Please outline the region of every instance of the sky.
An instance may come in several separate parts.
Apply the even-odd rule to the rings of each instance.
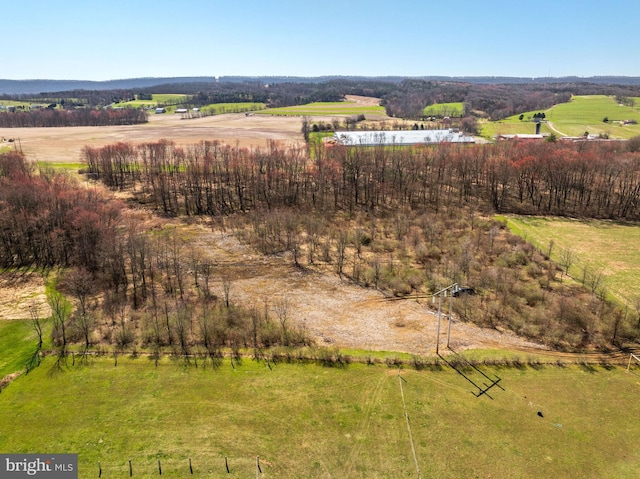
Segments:
[[[1,8],[0,79],[106,80],[150,77],[207,76],[313,76],[336,75],[380,76],[452,76],[583,77],[608,75],[640,76],[640,22],[640,0],[453,0],[322,0],[318,1],[266,0],[22,0],[6,2]]]

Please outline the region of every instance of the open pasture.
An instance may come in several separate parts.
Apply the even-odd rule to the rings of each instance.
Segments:
[[[567,103],[558,104],[545,111],[546,121],[542,125],[541,133],[554,133],[559,136],[582,136],[586,132],[593,135],[607,135],[611,138],[627,139],[640,134],[640,109],[619,105],[612,96],[596,95],[588,96],[575,96]],[[508,134],[526,133],[530,134],[535,132],[535,125],[531,122],[532,116],[540,111],[522,112],[523,120],[519,120],[520,114],[512,116],[497,122],[489,122],[482,124],[482,136],[491,137],[499,133]],[[621,124],[624,120],[636,120],[639,124]],[[610,120],[605,123],[604,118]]]
[[[259,102],[245,102],[243,103],[219,103],[207,105],[200,108],[200,111],[204,113],[217,114],[248,112],[266,109],[266,104]]]
[[[176,106],[187,99],[189,95],[181,94],[152,94],[152,100],[139,100],[139,99],[116,103],[112,105],[113,107],[124,108],[142,108],[153,109],[160,106],[165,106],[167,111],[172,113]]]
[[[374,98],[352,96],[348,95],[345,101],[339,102],[317,102],[304,105],[278,108],[270,108],[260,112],[262,114],[279,115],[292,116],[324,116],[361,115],[375,115],[381,117],[386,117],[385,107],[379,106],[379,100]]]
[[[129,107],[133,108],[150,107],[155,107],[161,105],[173,105],[178,104],[187,99],[189,95],[181,94],[152,94],[152,100],[138,100],[138,99],[125,102],[121,102],[113,105],[119,107]]]
[[[510,117],[504,120],[488,122],[489,121],[479,122],[479,128],[481,136],[488,139],[493,139],[496,135],[501,134],[509,135],[510,134],[535,134],[536,126],[532,121],[525,120],[521,121],[516,117]],[[541,123],[541,133],[544,134],[557,133],[552,130],[547,123]]]
[[[464,106],[462,102],[452,102],[450,103],[438,103],[425,107],[423,111],[423,116],[437,116],[442,117],[446,116],[453,117],[461,117],[464,112]]]
[[[570,136],[578,136],[587,131],[591,134],[606,134],[611,137],[628,138],[640,134],[640,125],[623,125],[619,123],[628,120],[634,120],[640,123],[640,112],[631,107],[619,105],[613,97],[598,95],[590,96],[574,96],[570,102],[557,105],[550,109],[546,113],[547,120],[552,122],[557,129]],[[603,121],[606,117],[610,121],[606,123]]]
[[[607,295],[633,308],[636,300],[640,297],[640,251],[637,246],[640,242],[640,224],[623,224],[609,221],[595,220],[584,221],[575,219],[508,216],[505,221],[512,232],[521,236],[544,252],[548,252],[552,241],[551,256],[558,264],[562,264],[568,252],[573,260],[569,273],[574,279],[581,280],[586,270],[588,274],[598,274],[602,276]]]
[[[120,357],[116,366],[113,358],[101,358],[52,372],[54,358],[48,358],[40,367],[10,384],[0,395],[0,450],[15,452],[78,452],[80,478],[98,477],[100,461],[103,479],[128,476],[131,459],[134,478],[157,477],[159,460],[165,477],[358,478],[418,477],[431,478],[494,477],[632,478],[640,467],[636,428],[640,407],[637,397],[640,379],[637,369],[627,374],[622,367],[567,367],[547,366],[535,369],[463,369],[460,374],[444,364],[440,371],[400,371],[382,366],[352,365],[342,368],[277,363],[270,367],[247,359],[232,367],[227,359],[217,367],[185,367],[162,360],[157,367],[146,358]],[[488,381],[482,376],[501,377],[500,386],[479,397],[471,382]],[[195,470],[193,476],[188,473],[189,457]],[[256,475],[256,455],[263,472]]]

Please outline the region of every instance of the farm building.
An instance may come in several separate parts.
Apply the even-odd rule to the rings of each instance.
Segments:
[[[447,130],[412,130],[390,131],[368,131],[336,132],[334,135],[334,141],[343,145],[352,146],[367,146],[400,145],[431,144],[440,143],[476,143],[474,138],[448,128]]]
[[[526,142],[539,141],[543,140],[549,135],[543,134],[527,134],[521,133],[523,134],[498,134],[493,138],[497,141],[522,141]]]

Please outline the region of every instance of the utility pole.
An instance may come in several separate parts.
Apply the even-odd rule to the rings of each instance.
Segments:
[[[442,296],[447,296],[448,291],[450,295],[450,304],[449,309],[448,322],[447,347],[449,347],[450,339],[450,335],[452,315],[452,305],[453,291],[457,290],[458,284],[456,283],[453,284],[440,290],[433,294],[433,298],[434,297],[438,296],[439,301],[438,304],[438,323],[437,327],[436,348],[436,354],[439,355],[439,345],[440,331],[442,312]]]

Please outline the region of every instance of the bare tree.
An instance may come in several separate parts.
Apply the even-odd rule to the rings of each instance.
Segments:
[[[75,320],[85,341],[85,351],[89,349],[90,343],[90,334],[93,328],[94,320],[93,316],[88,312],[87,307],[88,298],[94,292],[94,279],[92,274],[84,268],[73,268],[64,279],[65,286],[69,289],[71,293],[78,301],[79,309],[75,315]]]
[[[337,255],[336,264],[337,272],[341,278],[342,277],[346,255],[346,250],[348,237],[346,232],[340,231],[338,235],[336,243]]]
[[[43,334],[42,325],[40,321],[39,308],[37,304],[34,303],[29,306],[29,311],[32,323],[33,328],[37,335],[38,339],[38,348],[37,346],[38,352],[42,348],[43,342]]]
[[[27,365],[27,372],[36,367],[40,365],[41,360],[40,357],[40,353],[42,349],[43,341],[43,334],[42,325],[40,321],[39,311],[39,307],[36,303],[32,303],[29,307],[29,311],[32,323],[33,328],[37,335],[38,339],[38,343],[35,351],[32,355]]]
[[[53,322],[54,324],[52,334],[54,335],[54,339],[60,344],[60,351],[62,356],[66,355],[67,339],[66,329],[68,325],[68,321],[71,310],[71,306],[62,293],[54,290],[47,294],[47,300],[51,309]]]
[[[230,292],[232,284],[232,281],[230,277],[225,275],[222,279],[222,282],[226,308],[230,308]]]
[[[273,308],[276,315],[280,323],[282,329],[283,343],[288,346],[288,333],[287,324],[289,317],[290,308],[290,304],[288,298],[284,297],[275,300]]]
[[[570,269],[573,265],[575,261],[575,251],[571,248],[565,248],[560,251],[560,267],[561,265],[563,275],[568,275]]]
[[[592,293],[604,298],[605,290],[606,290],[605,279],[606,277],[603,270],[599,268],[597,269],[590,269],[585,266],[583,273],[583,281],[585,285],[589,287]]]

